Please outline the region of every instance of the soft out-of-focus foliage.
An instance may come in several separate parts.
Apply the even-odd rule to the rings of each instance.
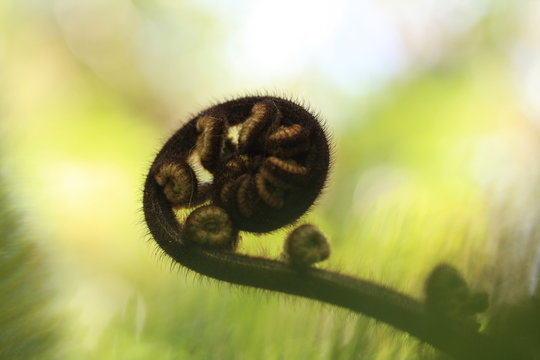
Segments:
[[[4,180],[4,174],[0,174],[0,302],[1,306],[0,319],[0,359],[48,359],[57,356],[58,350],[58,321],[50,314],[50,292],[47,285],[46,266],[40,259],[41,254],[28,238],[28,234],[24,231],[20,215],[14,210],[15,206],[9,196],[9,187]]]
[[[9,0],[0,2],[0,132],[4,165],[9,171],[11,193],[33,220],[27,224],[45,251],[54,308],[64,315],[59,353],[65,358],[128,359],[382,359],[413,358],[419,354],[417,342],[391,328],[340,310],[289,297],[236,288],[206,280],[169,264],[147,237],[140,210],[142,182],[149,163],[162,141],[183,121],[215,100],[255,91],[289,95],[305,101],[321,113],[335,141],[335,168],[324,197],[305,219],[317,223],[331,238],[334,252],[325,267],[370,278],[419,297],[424,279],[434,265],[444,260],[457,266],[474,286],[488,290],[494,302],[491,311],[522,300],[536,291],[540,270],[539,213],[535,199],[538,192],[540,141],[538,129],[540,114],[539,1],[314,1],[171,1]],[[284,231],[258,237],[244,236],[240,251],[279,257]],[[23,317],[16,323],[22,327],[34,325]],[[34,294],[22,286],[28,300]]]

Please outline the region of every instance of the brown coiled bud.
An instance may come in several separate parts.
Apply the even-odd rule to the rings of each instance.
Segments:
[[[330,255],[330,246],[326,237],[316,226],[309,224],[305,224],[298,227],[290,233],[286,239],[284,247],[284,254],[288,262],[295,266],[306,267],[316,263],[327,259]]]
[[[194,171],[187,163],[166,163],[158,168],[156,175],[154,177],[157,183],[163,187],[164,194],[174,207],[180,207],[189,206],[196,196],[198,184]]]
[[[194,244],[211,248],[217,248],[231,250],[235,248],[238,241],[238,231],[233,225],[226,211],[219,207],[211,205],[206,205],[195,209],[187,218],[183,227],[183,231],[184,239],[187,244]]]
[[[197,128],[201,133],[197,141],[197,149],[202,166],[209,171],[213,171],[221,158],[221,154],[224,150],[226,127],[225,122],[221,119],[209,116],[203,116],[197,120]]]
[[[480,325],[475,318],[476,313],[485,311],[488,308],[489,300],[486,292],[480,291],[472,291],[467,284],[465,280],[455,267],[445,264],[441,264],[436,266],[427,279],[425,285],[425,305],[426,309],[434,321],[437,322],[445,318],[450,318],[460,322],[462,325],[477,329]]]
[[[288,100],[269,96],[258,96],[237,99],[216,105],[201,112],[174,134],[158,155],[154,164],[155,180],[161,186],[168,200],[176,207],[194,207],[206,202],[218,206],[226,211],[235,227],[240,230],[258,233],[269,232],[294,222],[307,211],[321,192],[325,184],[329,168],[330,154],[327,137],[317,118],[301,106]],[[212,179],[203,186],[199,184],[194,171],[187,163],[198,158],[201,166],[210,173]]]

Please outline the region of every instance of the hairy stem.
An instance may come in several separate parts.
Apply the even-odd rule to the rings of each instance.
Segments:
[[[413,336],[429,344],[458,359],[520,359],[524,357],[517,350],[509,345],[494,341],[490,338],[462,324],[456,320],[434,320],[424,309],[423,303],[378,284],[332,272],[314,268],[310,268],[300,271],[283,262],[229,252],[204,249],[197,246],[187,245],[182,241],[180,229],[170,204],[152,176],[148,176],[145,185],[143,201],[146,221],[152,235],[160,247],[178,263],[202,275],[235,284],[300,296],[346,308],[384,322]]]

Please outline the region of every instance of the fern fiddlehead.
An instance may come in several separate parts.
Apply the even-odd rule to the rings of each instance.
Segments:
[[[235,253],[240,231],[264,233],[292,224],[310,208],[325,185],[330,162],[330,147],[324,130],[317,118],[302,107],[288,100],[269,96],[253,96],[234,100],[213,106],[199,113],[172,136],[157,155],[146,178],[143,199],[144,216],[152,236],[163,251],[180,264],[200,274],[230,283],[296,295],[343,307],[387,323],[457,358],[477,359],[487,357],[494,359],[520,358],[515,350],[492,340],[458,319],[434,316],[421,302],[372,282],[312,267],[311,264],[328,256],[330,251],[322,234],[312,225],[302,225],[289,235],[285,247],[288,262]],[[174,209],[189,209],[196,207],[184,222],[179,222]],[[437,288],[432,282],[430,289]]]

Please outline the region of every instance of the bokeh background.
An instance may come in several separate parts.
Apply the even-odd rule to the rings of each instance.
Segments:
[[[0,2],[0,165],[10,206],[22,215],[22,229],[33,250],[30,260],[0,267],[4,280],[16,272],[28,272],[9,290],[22,300],[39,297],[39,312],[50,317],[42,344],[23,344],[24,330],[18,339],[7,336],[13,329],[0,329],[0,336],[16,344],[21,340],[20,354],[47,356],[60,359],[406,359],[429,357],[431,351],[404,334],[366,318],[306,300],[228,286],[186,272],[161,255],[147,235],[141,211],[141,186],[150,163],[162,143],[193,114],[220,100],[253,93],[268,93],[297,99],[319,113],[334,141],[334,166],[326,193],[305,220],[317,223],[332,241],[333,255],[322,267],[364,277],[421,298],[423,282],[432,267],[442,261],[455,265],[475,287],[489,291],[494,309],[500,304],[516,302],[536,292],[540,270],[539,212],[540,132],[540,0],[492,0],[336,0],[328,1],[286,0],[231,1],[191,0],[4,0]],[[241,252],[279,257],[284,232],[244,238]],[[36,323],[33,317],[20,317],[12,327]]]

